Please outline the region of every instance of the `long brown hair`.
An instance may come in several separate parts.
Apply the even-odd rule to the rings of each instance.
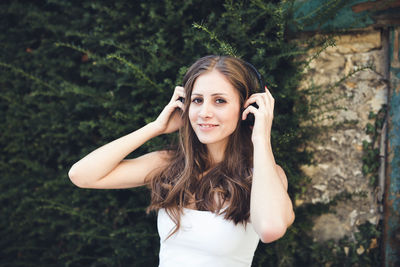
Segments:
[[[176,225],[175,229],[171,234],[175,233],[180,228],[180,217],[184,208],[194,204],[197,210],[223,213],[225,219],[232,220],[235,224],[242,223],[246,224],[249,218],[250,198],[252,175],[253,145],[251,141],[251,129],[239,117],[235,131],[230,136],[225,151],[223,160],[219,163],[213,163],[207,151],[207,147],[199,141],[190,123],[188,115],[192,90],[196,80],[200,75],[215,70],[223,74],[238,92],[240,97],[240,106],[243,107],[245,101],[258,85],[244,61],[230,56],[206,56],[196,61],[189,69],[183,79],[183,85],[185,89],[185,110],[182,114],[183,125],[179,131],[179,143],[175,149],[168,150],[170,164],[165,168],[150,175],[148,179],[151,190],[151,202],[148,211],[164,208]],[[221,209],[228,204],[227,209]]]

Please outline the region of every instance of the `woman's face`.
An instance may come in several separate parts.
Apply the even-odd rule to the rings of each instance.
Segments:
[[[214,70],[200,75],[196,80],[193,87],[189,109],[189,119],[192,127],[200,142],[208,146],[212,145],[216,148],[224,150],[230,135],[235,131],[240,114],[240,100],[239,93],[219,71]]]

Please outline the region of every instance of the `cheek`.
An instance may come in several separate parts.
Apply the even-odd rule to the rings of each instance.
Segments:
[[[231,112],[227,112],[226,114],[226,118],[230,120],[231,122],[232,120],[232,124],[235,124],[235,126],[240,118],[241,114],[240,113],[240,109],[238,108],[234,108],[236,109],[232,109]]]
[[[225,112],[221,114],[221,121],[222,121],[226,122],[224,123],[227,128],[226,129],[231,132],[232,132],[237,128],[239,117],[240,110],[231,109],[229,112]]]
[[[189,120],[191,123],[196,121],[197,119],[197,113],[193,107],[191,106],[189,106],[189,110],[188,114]]]

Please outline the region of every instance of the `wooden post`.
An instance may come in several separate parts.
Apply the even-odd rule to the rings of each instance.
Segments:
[[[384,216],[383,251],[384,255],[383,265],[384,267],[400,266],[400,65],[399,56],[400,50],[399,41],[400,26],[390,28],[390,36],[389,53],[390,63],[389,70],[390,92],[389,97],[388,128],[387,159],[386,180],[384,206]]]

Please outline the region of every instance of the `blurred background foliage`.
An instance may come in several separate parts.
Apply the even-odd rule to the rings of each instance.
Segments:
[[[0,228],[0,266],[157,266],[159,242],[156,226],[156,214],[145,215],[145,209],[149,202],[148,190],[144,188],[125,190],[88,190],[74,187],[66,175],[72,164],[95,148],[139,128],[154,119],[169,100],[175,86],[180,84],[186,70],[197,58],[209,54],[231,54],[249,61],[259,69],[276,100],[273,139],[277,161],[285,170],[288,176],[292,199],[301,194],[308,179],[299,170],[300,165],[310,163],[311,159],[304,146],[305,141],[312,137],[315,129],[300,127],[300,122],[308,117],[309,109],[304,94],[296,90],[306,64],[296,57],[318,42],[312,39],[307,45],[288,40],[288,24],[291,19],[290,1],[211,1],[207,0],[167,1],[89,1],[41,0],[35,1],[8,0],[0,2],[0,111],[0,143],[2,151],[0,155],[0,203],[1,207]],[[296,221],[284,238],[272,244],[260,244],[252,266],[321,266],[335,257],[332,250],[337,244],[315,245],[308,233],[312,226],[311,221],[312,215],[321,213],[330,207],[306,207],[296,210]],[[173,141],[173,135],[156,137],[136,151],[131,156],[161,148]],[[351,254],[335,261],[341,266],[349,266],[355,258],[351,258]]]

